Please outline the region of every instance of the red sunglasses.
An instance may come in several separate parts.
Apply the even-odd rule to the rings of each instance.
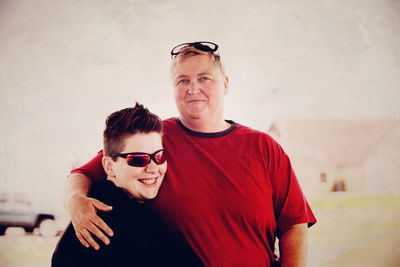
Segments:
[[[158,150],[152,154],[141,152],[124,153],[120,154],[111,154],[110,157],[120,157],[125,158],[127,163],[129,166],[140,167],[144,167],[150,164],[151,160],[152,160],[158,165],[159,165],[163,164],[166,160],[166,156],[165,149],[161,149],[159,150]]]

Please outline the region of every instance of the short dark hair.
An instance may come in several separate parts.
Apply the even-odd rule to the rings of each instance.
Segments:
[[[115,112],[108,116],[106,120],[106,126],[103,133],[104,151],[104,155],[110,155],[115,153],[119,153],[124,149],[124,145],[123,139],[128,136],[138,133],[148,133],[153,132],[162,133],[162,121],[158,116],[152,113],[142,105],[136,102],[135,106],[132,108],[126,108]]]

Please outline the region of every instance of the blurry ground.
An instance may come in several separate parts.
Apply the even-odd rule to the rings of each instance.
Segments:
[[[35,235],[20,235],[14,236],[15,232],[13,235],[0,236],[0,266],[3,267],[25,266],[28,267],[50,266],[51,256],[53,250],[54,250],[58,237],[50,238],[46,238]]]
[[[400,266],[400,196],[359,196],[336,193],[333,193],[310,202],[316,214],[318,221],[309,231],[309,246],[308,267],[352,267],[365,266],[396,267]],[[36,235],[23,235],[19,229],[11,229],[7,236],[0,236],[0,267],[22,266],[26,267],[49,266],[50,259],[58,238],[43,238]]]
[[[353,196],[346,194],[332,193],[328,196],[312,202],[311,204],[319,222],[311,228],[309,232],[309,249],[308,266],[335,267],[343,266],[348,267],[365,266],[396,267],[400,267],[400,196]]]

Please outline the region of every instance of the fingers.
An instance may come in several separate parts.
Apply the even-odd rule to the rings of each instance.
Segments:
[[[92,222],[92,223],[87,229],[91,234],[95,236],[99,239],[105,244],[108,245],[110,242],[109,238],[101,231],[95,223],[96,222]],[[105,225],[104,221],[103,224]],[[90,244],[90,242],[88,239],[87,242],[88,240]],[[101,220],[100,218],[99,220]]]
[[[97,243],[92,237],[88,230],[84,229],[83,228],[80,232],[76,231],[76,235],[79,240],[85,247],[89,248],[89,246],[93,247],[95,250],[99,250],[100,248],[100,247]]]
[[[96,210],[109,211],[113,208],[107,205],[102,202],[92,198],[84,197],[79,197],[76,202],[76,207],[71,214],[71,221],[74,227],[76,235],[80,243],[86,247],[92,247],[97,250],[101,248],[97,242],[100,241],[93,239],[94,235],[106,245],[110,244],[110,239],[105,235],[113,236],[113,232],[103,220],[96,214]]]
[[[84,244],[85,248],[90,246],[97,250],[100,249],[99,244],[94,240],[93,236],[95,236],[105,244],[108,245],[110,244],[110,240],[103,231],[107,233],[111,232],[110,236],[112,236],[113,232],[101,218],[95,215],[87,219],[89,220],[82,225],[85,225],[76,229],[76,235],[83,246]]]
[[[111,236],[115,235],[114,234],[111,228],[99,217],[95,217],[92,221],[96,226],[108,235]],[[101,238],[97,235],[104,243],[109,244],[105,242],[103,238]],[[108,238],[107,239],[108,241]]]
[[[96,199],[91,199],[93,205],[97,210],[101,210],[107,212],[107,211],[111,211],[112,210],[112,206],[109,206],[102,202]]]
[[[94,236],[101,240],[104,244],[109,245],[110,243],[110,239],[92,222],[91,224],[86,227],[88,228],[80,228],[79,231],[76,231],[76,235],[81,244],[88,248],[89,248],[89,246],[93,247],[95,250],[99,250],[100,248],[99,244],[97,243],[93,237]],[[105,224],[104,221],[103,224]]]
[[[75,233],[80,243],[87,248],[89,248],[90,245],[89,244],[83,237],[79,232],[75,231]]]

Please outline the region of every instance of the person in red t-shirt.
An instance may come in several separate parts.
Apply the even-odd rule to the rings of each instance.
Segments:
[[[304,266],[306,261],[307,227],[317,222],[301,190],[288,158],[280,146],[268,135],[223,118],[224,97],[228,92],[228,80],[218,53],[218,46],[210,42],[196,42],[178,45],[171,52],[172,60],[171,75],[175,89],[175,101],[181,117],[168,119],[163,121],[164,131],[163,142],[167,152],[169,168],[166,178],[157,198],[152,202],[152,208],[157,211],[171,229],[182,234],[206,266],[271,266],[275,263],[274,246],[276,238],[279,238],[280,260],[282,266]],[[104,179],[105,175],[100,162],[103,153],[99,153],[93,160],[80,168],[73,170],[68,183],[66,201],[66,206],[70,213],[78,238],[84,246],[99,247],[91,235],[92,233],[108,245],[113,232],[96,214],[96,210],[108,211],[112,208],[86,195],[93,181]]]

